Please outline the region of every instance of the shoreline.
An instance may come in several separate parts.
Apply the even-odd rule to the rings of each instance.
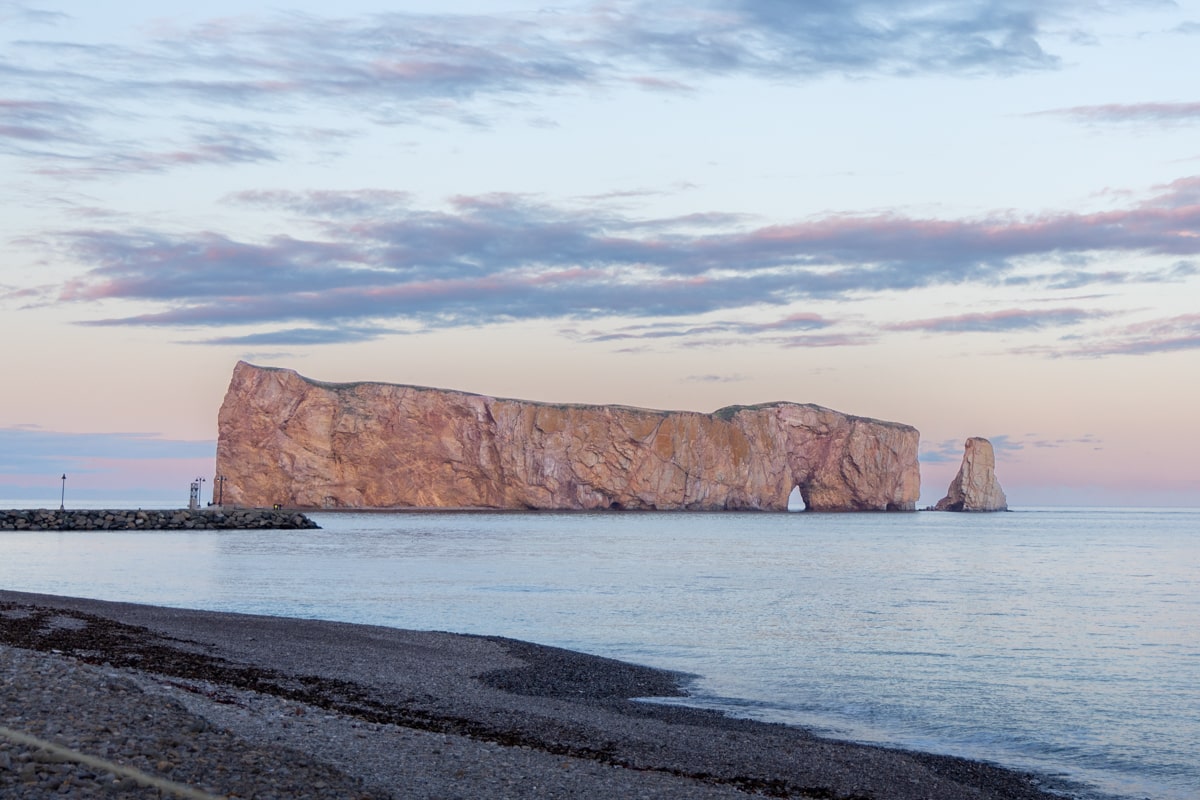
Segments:
[[[633,698],[685,695],[680,674],[501,637],[404,630],[346,623],[189,610],[0,590],[0,655],[41,666],[18,672],[32,687],[65,670],[72,681],[133,684],[144,703],[160,703],[199,720],[189,724],[233,738],[197,747],[188,762],[207,765],[207,776],[241,763],[240,752],[280,751],[264,759],[273,769],[237,773],[240,782],[294,780],[280,763],[321,767],[363,797],[597,797],[730,798],[760,796],[853,800],[1058,800],[1031,775],[978,761],[820,738],[800,728],[745,720],[679,705],[633,702]],[[0,726],[30,726],[29,734],[56,730],[64,743],[87,738],[64,729],[65,721],[21,709],[26,697],[62,694],[61,686],[10,696]],[[65,699],[71,724],[121,730],[104,689]],[[243,796],[237,783],[208,787],[222,796]],[[148,758],[150,768],[174,765],[173,759]],[[343,796],[323,791],[304,792],[281,796]],[[138,723],[151,736],[155,722]]]

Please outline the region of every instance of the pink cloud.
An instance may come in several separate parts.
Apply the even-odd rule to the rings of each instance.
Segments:
[[[1114,123],[1137,122],[1162,122],[1169,123],[1200,122],[1200,102],[1144,102],[1142,103],[1123,104],[1117,103],[1079,106],[1036,112],[1029,116],[1060,116],[1088,122],[1110,122]]]
[[[1139,355],[1200,349],[1200,314],[1185,314],[1125,326],[1102,334],[1097,341],[1081,346],[1070,351],[1071,355],[1088,356],[1127,355]]]
[[[954,332],[992,332],[1009,330],[1037,329],[1049,326],[1075,325],[1088,319],[1107,316],[1107,312],[1087,311],[1075,308],[1037,310],[1009,309],[990,312],[972,313],[953,316],[915,320],[883,326],[885,330],[900,331]]]
[[[248,193],[242,200],[305,214],[321,238],[272,237],[260,242],[237,241],[215,233],[178,234],[85,230],[67,234],[66,243],[91,270],[61,286],[63,303],[113,298],[162,302],[169,308],[100,324],[217,325],[292,321],[354,327],[355,320],[409,319],[434,325],[475,324],[492,319],[537,318],[682,316],[792,304],[804,299],[908,291],[937,285],[1019,283],[1061,288],[1143,282],[1188,282],[1200,272],[1189,260],[1150,269],[1125,267],[1118,255],[1200,253],[1200,178],[1186,178],[1158,188],[1157,193],[1124,209],[1088,214],[1061,212],[1022,217],[997,212],[979,219],[943,220],[884,214],[862,217],[843,214],[744,231],[745,221],[719,214],[644,220],[612,211],[552,206],[523,195],[495,194],[452,197],[450,211],[415,208],[404,193]],[[1104,315],[1069,307],[1031,310],[1009,309],[898,323],[892,330],[1013,330],[1078,324]],[[828,325],[820,315],[799,313],[786,318],[726,326],[727,332],[741,335]],[[807,337],[807,346],[863,339]],[[1107,268],[1092,268],[1106,254],[1116,262]],[[1042,275],[1030,274],[1029,263],[1042,264]]]
[[[694,92],[696,88],[680,81],[651,76],[636,76],[629,78],[630,82],[646,90],[677,93],[690,92]]]

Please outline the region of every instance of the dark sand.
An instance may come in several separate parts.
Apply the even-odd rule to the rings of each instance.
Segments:
[[[707,711],[630,701],[635,697],[680,695],[681,675],[509,639],[282,618],[199,611],[0,591],[0,647],[37,652],[39,658],[83,662],[72,679],[111,681],[126,675],[150,701],[170,703],[233,736],[246,748],[278,748],[280,766],[302,760],[332,769],[373,797],[730,797],[759,796],[893,800],[1051,800],[1031,776],[975,761],[824,739],[797,728],[735,719]],[[106,714],[103,689],[70,704],[71,719],[118,735],[124,722],[90,718]],[[22,697],[9,696],[2,725],[13,729],[39,718],[42,730],[57,730],[51,722],[22,712]],[[190,744],[196,763],[216,764],[239,756],[225,744]],[[327,781],[309,794],[281,791],[278,796],[341,796]],[[152,733],[156,715],[147,713],[143,724]],[[22,681],[39,680],[23,665]],[[11,695],[18,681],[3,686]]]

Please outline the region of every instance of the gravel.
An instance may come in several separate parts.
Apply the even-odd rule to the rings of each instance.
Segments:
[[[822,739],[797,728],[736,719],[680,706],[630,701],[634,697],[679,695],[682,675],[508,639],[155,607],[0,591],[0,798],[181,798],[187,790],[227,798],[743,798],[750,796],[871,800],[1050,800],[1031,776],[979,762]],[[4,737],[6,729],[66,748],[52,751]],[[177,788],[149,786],[155,780],[173,782]]]

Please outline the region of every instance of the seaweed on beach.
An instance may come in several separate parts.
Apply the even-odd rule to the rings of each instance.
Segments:
[[[464,677],[474,688],[486,688],[484,697],[459,698],[454,682],[444,684],[443,694],[414,694],[387,681],[378,685],[263,666],[278,663],[267,654],[242,661],[225,657],[219,646],[78,610],[13,600],[0,602],[0,645],[59,654],[104,667],[138,670],[217,703],[245,703],[243,691],[267,695],[359,720],[448,735],[590,761],[635,772],[674,776],[761,796],[823,800],[882,800],[903,774],[906,790],[895,797],[971,797],[1010,800],[1045,800],[1050,797],[1029,775],[982,762],[824,739],[797,728],[728,717],[710,710],[636,702],[631,698],[677,694],[683,675],[500,637],[467,637],[493,642],[523,665]],[[487,690],[529,698],[530,705],[485,699]],[[167,625],[164,630],[187,633],[190,627]]]
[[[368,689],[349,681],[310,675],[294,675],[253,665],[234,663],[206,652],[203,643],[159,634],[149,629],[74,610],[0,602],[0,645],[71,656],[89,664],[138,670],[165,677],[176,688],[201,693],[218,702],[237,702],[234,698],[210,687],[214,685],[266,694],[372,722],[469,737],[506,746],[525,747],[644,772],[661,772],[710,784],[729,786],[761,796],[823,800],[875,800],[866,795],[839,795],[825,788],[796,786],[783,779],[743,775],[729,776],[664,767],[658,768],[638,765],[618,756],[615,742],[603,747],[583,747],[548,741],[524,731],[489,726],[476,721],[377,700]],[[601,699],[626,698],[653,692],[666,695],[675,684],[669,673],[631,665],[603,687],[593,678],[586,678],[582,664],[567,665],[568,681],[555,687],[552,681],[530,682],[531,670],[516,679],[513,671],[496,672],[484,679],[494,687],[529,694],[566,696],[587,691],[600,693]],[[560,672],[566,662],[590,657],[495,637],[482,637],[494,640],[525,659],[554,659]],[[180,680],[208,685],[186,685]]]

